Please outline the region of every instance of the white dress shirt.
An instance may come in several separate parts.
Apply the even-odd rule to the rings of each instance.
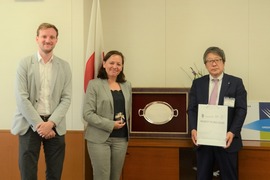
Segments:
[[[49,115],[51,114],[50,107],[50,94],[51,88],[52,70],[52,65],[53,55],[50,60],[45,64],[43,59],[42,58],[38,52],[39,69],[40,73],[40,98],[38,101],[38,103],[37,110],[39,114],[44,116]]]

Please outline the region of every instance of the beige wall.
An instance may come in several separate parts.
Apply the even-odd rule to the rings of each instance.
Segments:
[[[0,17],[1,27],[0,25],[1,38],[0,49],[1,49],[0,72],[1,73],[0,80],[0,115],[1,113],[0,129],[10,129],[11,124],[14,112],[16,107],[15,104],[14,90],[15,74],[18,63],[21,58],[37,52],[37,46],[35,41],[36,31],[39,24],[43,22],[49,22],[55,24],[59,30],[59,38],[58,43],[55,49],[55,54],[69,62],[71,66],[73,74],[73,97],[72,104],[68,112],[67,125],[68,129],[77,130],[83,129],[81,114],[83,76],[84,64],[84,16],[83,14],[84,0],[4,0],[0,0]]]
[[[248,100],[265,101],[270,101],[270,85],[267,81],[269,74],[269,62],[268,58],[270,35],[270,1],[266,0],[257,1],[253,0],[206,0],[202,1],[192,0],[100,0],[103,22],[105,51],[116,49],[123,52],[126,57],[125,71],[127,79],[131,81],[134,87],[190,87],[191,81],[181,69],[181,67],[190,73],[189,68],[195,64],[200,69],[205,69],[202,60],[202,55],[206,48],[213,45],[222,47],[227,55],[226,72],[243,78],[248,94]],[[1,41],[0,45],[1,53],[0,70],[1,74],[0,79],[1,86],[0,91],[0,112],[1,116],[0,129],[9,129],[15,108],[14,87],[15,72],[19,59],[36,51],[35,32],[38,25],[45,21],[56,24],[60,32],[59,41],[54,53],[67,60],[71,64],[73,73],[73,100],[68,116],[68,129],[76,130],[83,129],[81,114],[85,44],[92,0],[5,0],[0,0]]]
[[[202,55],[206,48],[213,45],[222,47],[227,55],[226,72],[243,78],[246,87],[248,91],[248,96],[249,100],[270,101],[270,95],[268,91],[270,87],[269,83],[266,83],[262,80],[269,78],[269,62],[267,58],[269,49],[270,31],[270,24],[267,20],[270,16],[270,2],[266,0],[258,2],[254,0],[206,0],[202,1],[190,0],[139,0],[135,1],[117,0],[115,1],[102,1],[104,28],[105,44],[108,49],[112,49],[116,48],[122,50],[127,58],[126,72],[128,77],[132,82],[133,86],[189,87],[192,83],[187,76],[181,69],[181,67],[188,71],[190,66],[194,67],[194,63],[200,69],[205,69],[202,60]]]

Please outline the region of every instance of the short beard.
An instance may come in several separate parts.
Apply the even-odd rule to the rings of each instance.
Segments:
[[[53,50],[53,48],[49,50],[44,50],[42,51],[46,54],[50,54]]]

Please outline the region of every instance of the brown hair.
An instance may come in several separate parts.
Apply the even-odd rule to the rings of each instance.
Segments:
[[[122,53],[118,51],[115,50],[109,51],[102,60],[106,62],[112,55],[117,55],[121,56],[122,60],[122,64],[124,65],[124,61],[124,57]],[[103,79],[108,79],[107,74],[105,69],[101,64],[100,70],[99,68],[99,72],[97,76],[97,77]],[[119,75],[117,77],[116,82],[117,82],[121,83],[126,82],[124,72],[124,67],[123,65],[123,68]]]
[[[37,30],[37,36],[39,36],[39,32],[41,29],[45,29],[52,28],[56,31],[56,37],[58,37],[58,29],[56,28],[57,27],[52,24],[48,23],[43,23],[41,24],[40,24]]]

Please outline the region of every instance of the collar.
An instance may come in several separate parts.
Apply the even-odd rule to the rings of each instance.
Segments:
[[[218,79],[220,82],[223,78],[224,74],[223,72],[219,77],[215,78],[209,74],[209,78],[212,82],[213,79]]]
[[[37,54],[38,59],[37,59],[40,64],[41,61],[44,62],[42,61],[43,59],[38,51]],[[49,64],[53,59],[53,54],[48,62]]]

